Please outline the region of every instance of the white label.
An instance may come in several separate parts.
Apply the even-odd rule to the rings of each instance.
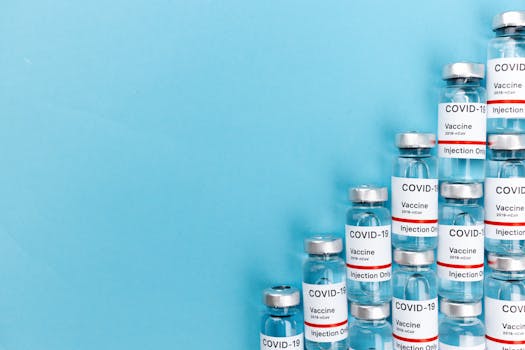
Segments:
[[[394,342],[394,349],[399,350],[416,349],[414,346],[423,349],[437,350],[438,346],[438,315],[437,298],[423,301],[412,301],[394,298],[392,300],[392,322]]]
[[[488,118],[525,118],[525,58],[499,58],[487,60],[487,72]]]
[[[387,281],[391,279],[392,269],[391,244],[390,225],[380,226],[358,226],[346,225],[345,229],[346,233],[346,253],[347,275],[348,279],[360,282],[376,282]]]
[[[485,233],[487,238],[503,240],[525,240],[525,178],[486,178],[485,183]]]
[[[485,297],[485,309],[486,337],[487,349],[492,350],[520,350],[525,349],[525,301],[506,301]]]
[[[438,126],[438,151],[439,157],[444,158],[481,159],[485,159],[486,149],[486,104],[482,103],[439,103]]]
[[[283,337],[273,337],[265,335],[261,333],[260,336],[260,349],[263,350],[285,349],[290,350],[304,350],[303,343],[303,333],[295,336]]]
[[[484,225],[461,226],[449,225],[439,225],[438,254],[437,269],[439,277],[446,280],[466,282],[483,281],[484,253]]]
[[[347,338],[348,311],[347,307],[346,286],[346,282],[324,285],[319,285],[303,283],[303,299],[304,307],[305,339],[316,342],[330,342],[339,341]]]
[[[433,237],[437,236],[438,230],[438,179],[416,179],[410,178],[392,177],[392,232],[404,236],[427,237]]]
[[[454,346],[442,343],[441,341],[439,344],[439,349],[442,350],[460,350],[458,349],[467,350],[485,350],[485,343],[483,342],[482,344],[471,346]]]

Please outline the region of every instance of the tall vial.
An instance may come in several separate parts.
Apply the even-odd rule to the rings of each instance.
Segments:
[[[435,134],[409,132],[396,135],[396,145],[399,150],[399,155],[396,159],[391,184],[392,196],[391,200],[392,212],[392,242],[395,248],[414,251],[423,251],[436,248],[437,244],[438,224],[438,194],[437,161],[431,152],[435,145]]]
[[[434,251],[432,250],[418,252],[395,249],[394,254],[395,267],[393,279],[392,320],[394,349],[417,349],[434,350],[438,349],[438,307],[436,275],[432,268],[434,260]]]
[[[351,303],[350,312],[354,319],[349,327],[349,350],[367,350],[371,349],[378,350],[392,350],[392,328],[387,319],[390,314],[390,303],[386,303],[377,305],[364,305],[355,303]]]
[[[486,335],[486,344],[488,350],[523,350],[525,347],[525,256],[500,256],[490,253],[487,258],[488,264],[492,271],[487,277],[485,283],[485,313]]]
[[[364,185],[349,190],[349,197],[353,204],[351,208],[347,211],[345,231],[346,241],[346,257],[347,275],[348,297],[350,301],[365,304],[378,304],[390,301],[392,294],[391,283],[392,267],[391,244],[391,220],[390,213],[385,204],[388,199],[388,191],[386,187],[377,187]]]
[[[525,134],[493,134],[488,136],[489,146],[487,165],[487,176],[485,182],[485,249],[490,252],[504,255],[515,254],[525,254]]]
[[[439,278],[439,295],[444,298],[456,301],[480,301],[483,296],[484,246],[484,218],[483,209],[479,203],[479,199],[483,196],[482,183],[455,183],[443,182],[441,186],[441,196],[445,199],[439,210],[439,229],[437,270]]]
[[[304,345],[303,322],[302,313],[299,306],[300,302],[300,294],[298,289],[285,285],[265,289],[263,292],[263,302],[266,306],[266,310],[262,318],[260,336],[260,350],[278,350],[282,349],[293,350],[304,350]]]
[[[439,350],[485,350],[485,328],[481,320],[478,318],[482,312],[482,305],[480,301],[470,303],[451,301],[446,299],[442,299],[440,305],[440,310],[443,316],[439,325]]]
[[[305,339],[305,346],[307,350],[329,349],[334,350],[346,349],[347,343],[348,310],[347,305],[345,263],[339,255],[343,249],[342,239],[327,235],[309,238],[305,240],[305,251],[309,254],[303,266],[303,292]]]
[[[525,132],[525,11],[510,11],[496,15],[493,20],[492,27],[496,37],[490,40],[488,50],[487,75],[487,101],[488,133]]]
[[[442,77],[446,84],[441,90],[438,112],[438,148],[440,180],[449,181],[480,182],[484,180],[484,162],[486,155],[486,92],[481,82],[484,77],[484,65],[479,63],[463,62],[448,64],[443,67]]]

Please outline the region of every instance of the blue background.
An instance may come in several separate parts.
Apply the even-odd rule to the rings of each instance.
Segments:
[[[484,60],[492,15],[500,11],[519,8],[523,1],[465,0],[401,1],[273,1],[63,0],[3,1],[0,16],[0,348],[5,349],[217,349],[242,350],[257,349],[261,290],[272,283],[300,283],[303,236],[314,232],[343,232],[347,186],[363,183],[388,184],[395,132],[409,129],[434,130],[441,65],[454,60]]]

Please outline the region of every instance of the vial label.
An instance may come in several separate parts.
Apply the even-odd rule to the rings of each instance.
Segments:
[[[521,240],[525,239],[525,178],[486,178],[485,183],[485,234],[487,238],[503,240]]]
[[[386,281],[391,279],[392,267],[390,225],[380,226],[359,226],[345,225],[347,278],[351,280],[362,282],[377,282]]]
[[[521,350],[525,349],[525,301],[506,301],[485,297],[485,314],[489,317],[485,317],[486,327],[486,339],[487,349],[492,350]]]
[[[437,268],[438,276],[443,279],[452,281],[471,282],[483,280],[484,260],[484,225],[461,226],[451,225],[439,225],[438,254]]]
[[[487,60],[487,92],[488,118],[525,118],[525,58],[514,57],[510,58],[500,58]]]
[[[421,301],[412,301],[395,298],[392,299],[392,322],[394,342],[394,347],[396,350],[419,349],[438,349],[438,315],[437,298]]]
[[[433,237],[437,236],[438,230],[438,179],[425,179],[392,177],[392,232],[400,235],[420,237]]]
[[[303,339],[303,333],[295,336],[283,337],[273,337],[260,333],[260,349],[263,350],[284,349],[291,350],[304,350]]]
[[[348,316],[346,292],[346,282],[324,285],[320,285],[303,283],[303,293],[305,329],[305,338],[310,341],[317,342],[334,342],[343,340],[347,338],[347,330]]]
[[[445,158],[480,159],[485,159],[486,149],[486,105],[483,103],[440,103],[438,117],[438,157]]]
[[[472,346],[456,346],[445,344],[441,342],[439,342],[439,349],[442,350],[455,350],[459,349],[468,350],[485,350],[485,344],[483,343],[478,345]]]

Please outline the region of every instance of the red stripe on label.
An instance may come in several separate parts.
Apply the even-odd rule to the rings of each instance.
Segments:
[[[437,265],[445,267],[463,269],[477,268],[481,268],[485,265],[482,263],[483,264],[467,265],[459,265],[446,263],[438,261],[437,264]]]
[[[347,320],[344,321],[339,323],[333,324],[316,324],[310,323],[305,321],[304,324],[307,326],[318,328],[330,328],[339,327],[344,325],[349,321]]]
[[[506,340],[495,338],[488,335],[485,336],[485,337],[490,340],[496,342],[506,344],[525,344],[525,340],[515,340],[517,341]]]
[[[372,270],[388,268],[392,266],[392,264],[388,264],[376,266],[364,266],[349,264],[348,263],[345,265],[349,268],[359,269],[368,270]]]
[[[506,222],[501,222],[485,220],[485,224],[491,225],[504,226],[525,226],[525,222],[512,223]]]
[[[399,340],[407,342],[420,343],[429,342],[434,341],[438,339],[438,336],[432,337],[433,338],[421,339],[414,339],[402,337],[395,334],[392,334],[394,338],[395,338]]]
[[[408,223],[415,223],[430,224],[434,224],[438,222],[438,220],[437,219],[433,220],[421,220],[409,219],[394,217],[392,217],[392,220],[395,221],[403,222]]]
[[[525,104],[525,100],[490,100],[486,102],[488,103],[486,104]]]
[[[486,145],[486,142],[484,141],[457,141],[442,140],[438,141],[438,144],[451,145]]]

